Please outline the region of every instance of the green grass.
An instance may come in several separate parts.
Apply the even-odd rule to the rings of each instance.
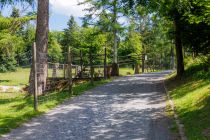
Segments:
[[[44,96],[40,96],[39,99],[39,112],[34,112],[33,107],[33,98],[31,97],[26,97],[26,95],[22,93],[0,93],[0,135],[4,134],[8,132],[13,128],[15,128],[19,126],[23,123],[30,120],[32,118],[45,112],[59,104],[66,100],[70,98],[72,98],[81,94],[85,91],[93,88],[100,85],[110,82],[112,80],[102,80],[95,82],[92,86],[89,82],[81,84],[75,85],[74,84],[73,90],[73,94],[70,96],[68,92],[63,92],[57,93],[59,92],[50,93]]]
[[[166,116],[170,119],[171,122],[170,127],[171,132],[173,132],[173,134],[176,134],[178,138],[179,133],[178,128],[174,119],[174,111],[173,111],[169,102],[169,100],[166,105],[165,112]]]
[[[189,140],[210,140],[210,130],[209,133],[205,133],[207,136],[204,135],[205,129],[206,130],[210,128],[210,77],[206,78],[205,77],[210,74],[210,72],[197,71],[193,71],[189,68],[186,73],[181,79],[177,78],[173,75],[172,75],[166,83],[167,83],[167,87],[175,105],[176,111],[181,121],[184,125],[185,126],[186,134]]]
[[[120,76],[123,76],[130,75],[134,74],[134,70],[131,68],[119,68],[119,72]],[[130,74],[129,75],[129,73],[130,73]]]
[[[17,71],[14,72],[0,73],[0,85],[11,86],[19,86],[28,84],[29,80],[29,76],[30,70],[29,68],[18,68]]]
[[[0,85],[9,86],[21,86],[28,85],[29,81],[30,68],[18,68],[17,71],[14,72],[0,73]],[[124,76],[128,75],[128,73],[133,74],[134,74],[134,70],[131,68],[120,68],[120,70],[119,71],[121,76]],[[48,76],[51,77],[52,77],[52,69],[49,69],[48,72]],[[63,76],[63,70],[59,70],[59,76]],[[103,69],[101,69],[100,70],[103,74]],[[95,69],[96,73],[98,70],[99,69]]]

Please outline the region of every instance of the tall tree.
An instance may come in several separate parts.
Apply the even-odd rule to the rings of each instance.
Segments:
[[[16,18],[20,17],[20,10],[15,7],[13,7],[12,14],[10,15],[11,17]]]
[[[109,30],[106,30],[112,32],[112,47],[113,51],[112,70],[112,76],[118,76],[119,74],[118,62],[118,49],[119,37],[119,33],[121,26],[119,23],[119,19],[125,12],[123,8],[122,7],[122,0],[87,0],[83,3],[89,3],[91,6],[92,7],[88,9],[89,14],[86,15],[85,20],[86,21],[90,21],[89,24],[92,24],[98,26],[99,24],[97,23],[100,23],[100,27],[103,24],[103,32],[105,28]],[[97,17],[101,17],[98,19],[104,19],[97,22],[95,19],[97,19]],[[105,19],[109,19],[109,21],[106,20],[106,22],[104,23],[101,22]],[[84,22],[86,23],[88,22]],[[103,18],[102,17],[103,15]],[[107,27],[104,27],[105,26]]]
[[[135,61],[135,74],[139,74],[140,72],[140,62],[139,57],[141,56],[142,50],[142,38],[140,33],[135,26],[136,26],[131,20],[131,23],[127,33],[126,32],[126,36],[124,42],[122,42],[120,46],[122,46],[119,49],[119,54],[120,52],[121,56],[128,56],[129,59],[130,57],[130,59]]]
[[[68,47],[71,47],[75,49],[79,47],[79,43],[78,45],[79,39],[79,29],[80,31],[79,27],[76,22],[73,16],[71,16],[67,24],[68,27],[65,30],[64,28],[64,33],[62,41],[62,45],[64,46],[63,51],[66,52],[68,51]]]
[[[42,94],[45,90],[46,89],[47,73],[47,59],[48,45],[48,41],[49,23],[49,0],[38,0],[38,5],[37,20],[36,37],[35,37],[37,49],[37,66],[38,76],[37,74],[38,81],[37,79],[38,85],[38,94]],[[30,86],[33,87],[33,74],[31,74],[32,76],[30,80]],[[33,88],[30,88],[32,93],[34,91]]]

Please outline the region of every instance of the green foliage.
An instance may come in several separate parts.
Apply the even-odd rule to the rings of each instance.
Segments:
[[[193,58],[189,57],[185,59],[186,69],[185,76],[187,77],[191,77],[199,79],[209,79],[210,73],[210,56],[208,55],[205,56],[201,55],[203,56],[199,56],[195,58]]]
[[[141,37],[140,33],[135,31],[131,31],[129,34],[128,38],[127,42],[128,40],[127,44],[128,43],[127,45],[132,52],[133,54],[138,55],[142,52],[142,48]]]
[[[30,47],[32,43],[32,41],[27,39],[26,35],[29,35],[22,29],[24,29],[23,26],[24,25],[30,21],[35,19],[36,18],[35,16],[31,16],[19,17],[19,14],[18,9],[14,8],[12,13],[11,16],[13,17],[7,17],[0,16],[0,62],[1,60],[0,67],[0,72],[13,71],[15,70],[16,65],[19,65],[30,61],[26,59],[28,59],[27,57],[24,53],[32,49],[27,46],[28,45],[30,44],[27,42],[31,42]],[[26,31],[28,29],[27,27]]]
[[[131,24],[128,30],[128,34],[127,32],[124,42],[123,40],[122,42],[119,49],[119,55],[121,56],[125,56],[129,55],[130,57],[136,61],[136,63],[140,63],[139,58],[141,55],[143,50],[142,43],[142,38],[141,33],[136,30],[135,29],[135,25],[133,24]]]
[[[62,47],[58,42],[55,35],[54,36],[54,32],[51,32],[49,38],[49,44],[48,51],[48,55],[50,58],[51,59],[47,61],[53,62],[57,62],[57,63],[62,61],[63,59],[62,51]]]
[[[84,22],[86,25],[88,24],[96,26],[101,32],[104,32],[111,33],[109,34],[113,36],[109,38],[109,45],[110,43],[113,49],[112,54],[113,52],[113,63],[116,63],[117,61],[117,47],[121,38],[119,37],[120,35],[123,31],[123,26],[119,21],[120,17],[126,15],[127,13],[128,8],[125,10],[123,6],[121,6],[127,2],[123,3],[123,0],[102,0],[104,1],[98,0],[85,0],[84,3],[90,5],[90,8],[85,10],[89,11],[88,12],[84,18]]]
[[[9,32],[14,32],[16,31],[25,24],[32,20],[36,19],[36,16],[29,16],[17,18],[7,18],[0,16],[0,30],[5,30]]]
[[[106,37],[105,34],[100,34],[96,28],[88,27],[84,28],[82,28],[81,31],[81,40],[80,42],[82,43],[80,43],[82,47],[82,48],[87,49],[91,48],[90,47],[97,52],[98,51],[104,46],[106,41]]]
[[[12,15],[11,13],[10,17],[16,18],[20,17],[20,13],[19,9],[18,9],[14,7],[13,6]]]
[[[77,48],[78,47],[79,33],[79,27],[75,21],[73,16],[71,16],[67,24],[68,26],[68,28],[64,29],[64,33],[63,37],[62,44],[65,48],[65,52],[67,52],[68,49],[66,49],[70,46],[74,48]]]
[[[183,12],[185,12],[184,16],[186,16],[188,21],[193,24],[193,23],[200,24],[198,23],[203,23],[203,22],[208,24],[209,26],[210,24],[210,2],[207,0],[197,0],[187,1],[185,0],[184,3],[187,8],[183,9],[186,10]]]
[[[209,20],[210,14],[210,4],[208,0],[153,0],[125,0],[125,2],[129,2],[132,3],[131,8],[134,12],[133,16],[137,16],[134,14],[140,15],[140,17],[145,17],[141,15],[148,15],[144,13],[150,13],[150,17],[152,15],[158,15],[156,16],[162,20],[167,20],[167,22],[174,22],[174,25],[172,23],[172,26],[166,26],[166,28],[170,29],[170,35],[171,39],[175,40],[177,47],[181,47],[184,46],[185,51],[192,52],[207,54],[210,50],[209,32],[210,30]],[[181,56],[177,54],[177,60],[181,60]],[[176,36],[179,38],[175,38],[175,34],[176,32]],[[144,43],[144,36],[142,36],[143,40]],[[178,63],[180,63],[179,67],[181,67],[181,62]],[[153,21],[153,23],[157,23],[155,22]],[[175,26],[173,26],[176,25],[176,29]],[[140,18],[143,19],[145,18]],[[181,40],[178,39],[180,38]],[[180,42],[182,43],[177,43]]]
[[[103,52],[103,48],[106,44],[107,40],[107,33],[104,33],[100,32],[99,28],[95,27],[79,27],[75,21],[73,16],[71,16],[70,19],[67,24],[68,24],[68,28],[64,29],[64,31],[63,36],[59,39],[63,47],[62,50],[65,54],[67,51],[69,46],[70,47],[75,57],[78,57],[81,50],[83,53],[83,55],[88,56],[91,49],[92,54],[96,54],[101,52],[102,50]],[[66,59],[66,58],[67,57],[63,58]]]
[[[24,43],[21,37],[18,37],[14,35],[12,35],[8,33],[1,33],[0,36],[0,63],[1,61],[0,66],[0,72],[12,71],[15,70],[16,63],[15,56],[16,55],[15,53],[16,51],[21,49],[23,47]]]

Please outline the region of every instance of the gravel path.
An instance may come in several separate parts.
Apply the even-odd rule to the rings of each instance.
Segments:
[[[88,91],[84,94],[71,100],[67,101],[63,104],[41,116],[33,119],[19,128],[12,130],[11,133],[0,138],[2,140],[90,140],[88,139],[95,140],[176,140],[175,135],[171,134],[170,129],[170,120],[165,115],[166,97],[164,91],[163,85],[161,79],[170,72],[163,72],[159,73],[155,73],[132,76],[124,77],[117,79],[110,83],[96,88],[92,90]]]

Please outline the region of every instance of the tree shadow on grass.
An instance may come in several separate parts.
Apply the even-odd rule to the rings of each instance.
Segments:
[[[0,84],[3,83],[8,83],[12,80],[0,80]]]
[[[28,111],[30,112],[26,112],[22,115],[18,116],[9,116],[5,117],[2,119],[0,119],[0,135],[3,134],[10,132],[11,129],[16,128],[22,124],[23,123],[29,120],[34,117],[39,115],[40,113],[41,112]]]
[[[185,108],[179,111],[180,112],[180,116],[182,123],[183,121],[185,126],[186,132],[186,133],[189,139],[196,140],[209,140],[210,138],[210,136],[206,136],[205,138],[205,133],[204,135],[205,130],[209,128],[210,126],[210,96],[209,96],[205,98],[204,98],[198,102],[195,106],[197,106],[196,109],[193,109]],[[210,92],[209,93],[210,95]]]
[[[209,140],[210,138],[209,136],[205,136],[204,132],[210,127],[210,80],[208,79],[196,78],[192,76],[191,77],[187,76],[189,77],[184,77],[180,78],[174,77],[170,79],[166,82],[171,95],[173,98],[177,103],[177,109],[176,109],[182,123],[184,124],[186,132],[188,139],[197,140]],[[194,92],[197,91],[199,92]]]
[[[184,77],[180,79],[181,78],[174,77],[173,78],[166,80],[166,84],[169,91],[170,93],[171,91],[171,96],[175,99],[179,99],[183,97],[189,93],[194,91],[197,90],[201,89],[209,85],[210,85],[210,80],[204,80],[193,78],[184,78]],[[174,94],[172,93],[177,93],[175,94]],[[178,93],[180,94],[176,94]]]

